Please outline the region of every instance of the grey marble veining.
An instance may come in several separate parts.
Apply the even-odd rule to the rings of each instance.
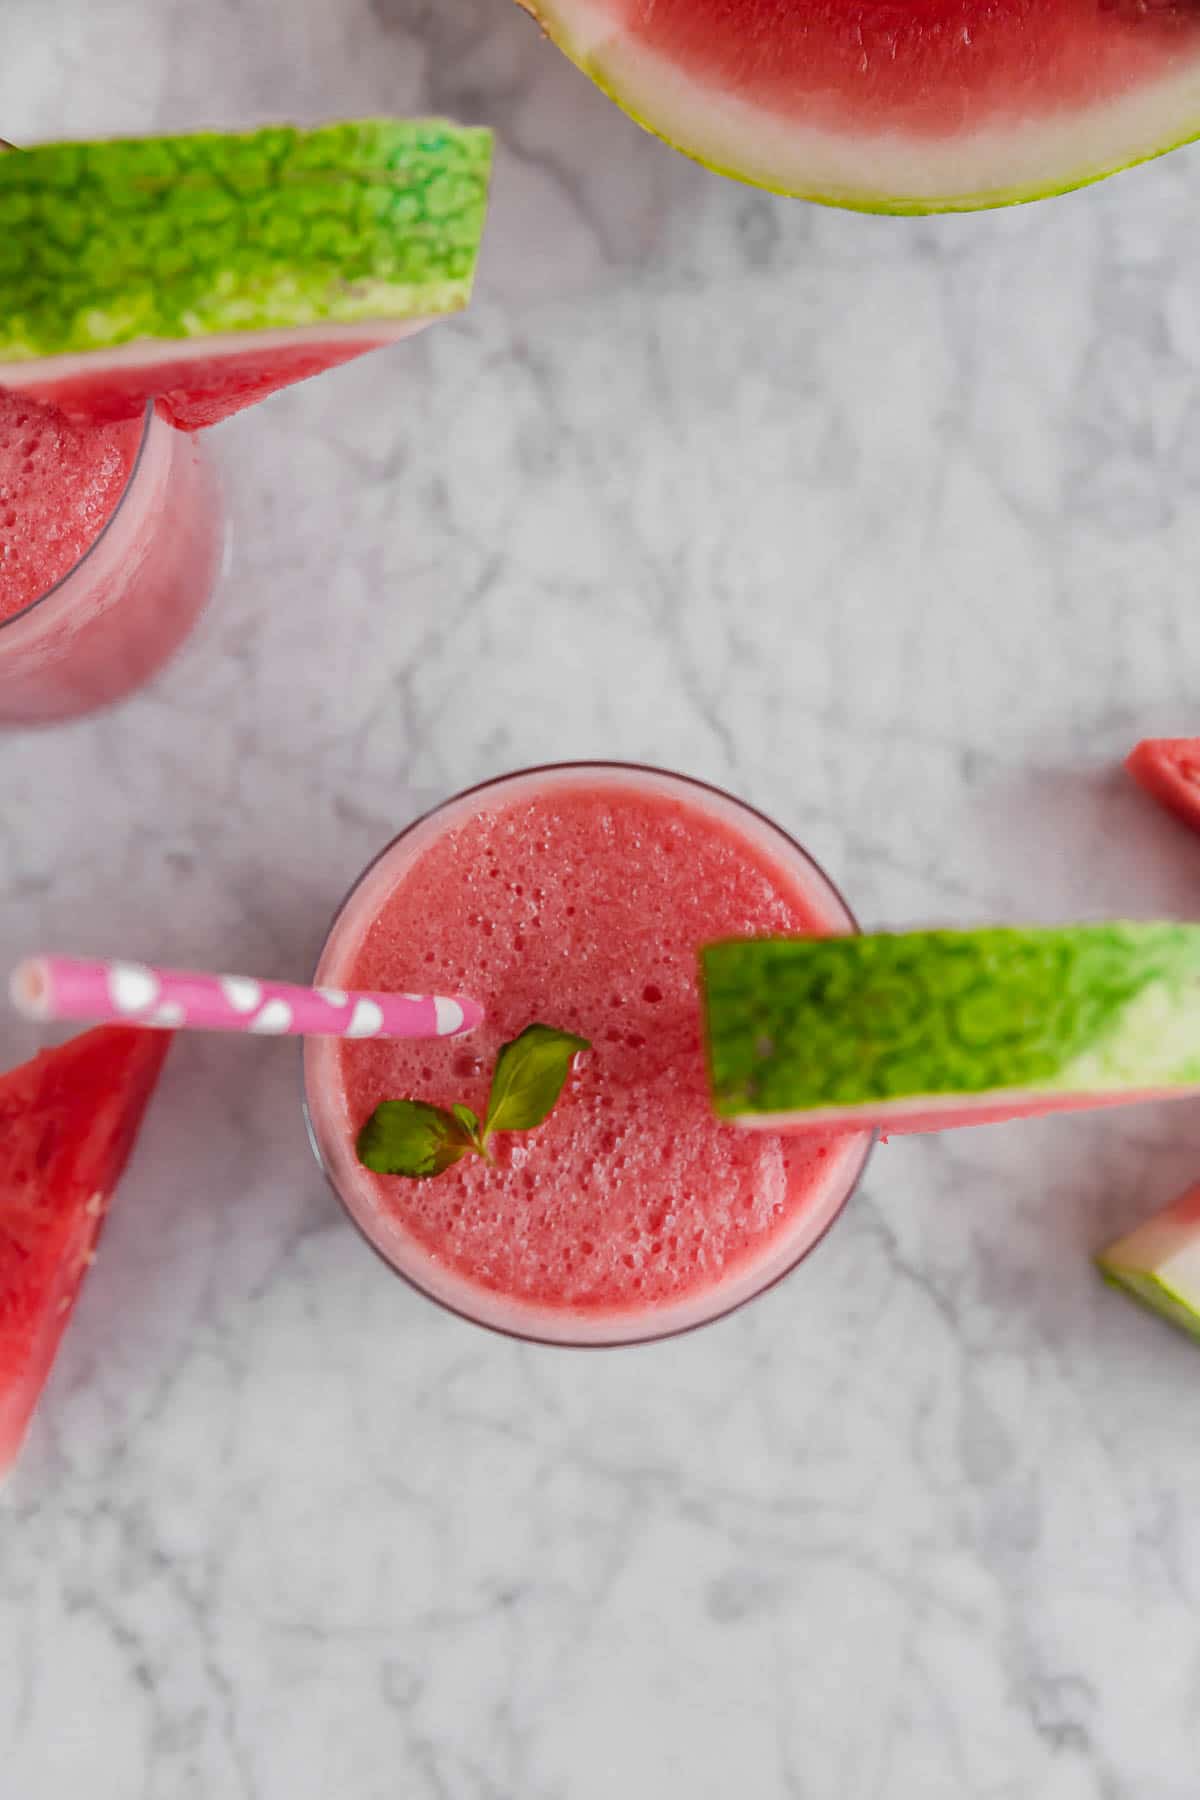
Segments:
[[[469,317],[279,397],[214,433],[235,518],[231,572],[201,635],[156,688],[94,724],[5,740],[0,860],[4,960],[46,943],[304,976],[347,882],[405,816],[410,796],[542,758],[604,754],[657,760],[731,785],[802,835],[871,923],[1197,912],[1200,848],[1132,793],[1116,764],[1137,736],[1199,727],[1200,156],[1186,152],[1081,196],[1007,214],[922,224],[830,215],[727,186],[652,143],[587,88],[505,0],[6,0],[0,20],[0,131],[10,139],[388,110],[445,110],[496,125],[501,147],[484,273]],[[665,1800],[1194,1800],[1200,1789],[1200,1366],[1194,1349],[1097,1286],[1087,1252],[1200,1173],[1200,1124],[1190,1107],[982,1130],[883,1150],[858,1201],[801,1274],[730,1322],[658,1349],[586,1357],[517,1348],[444,1318],[390,1279],[345,1225],[310,1164],[290,1046],[199,1040],[179,1044],[20,1469],[0,1500],[0,1794],[7,1800]],[[32,1048],[34,1033],[0,1018],[4,1062]]]

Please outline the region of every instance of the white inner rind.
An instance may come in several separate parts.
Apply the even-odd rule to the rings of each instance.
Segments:
[[[614,28],[610,10],[585,0],[523,0],[572,59],[649,129],[707,165],[765,187],[827,202],[878,210],[913,211],[960,210],[1019,201],[1079,186],[1200,136],[1200,49],[1192,54],[1184,69],[1092,106],[936,138],[896,133],[867,134],[848,126],[844,133],[781,118],[691,77],[671,61]]]
[[[375,319],[361,323],[337,323],[306,327],[221,333],[180,339],[140,339],[117,346],[9,362],[0,360],[0,385],[13,389],[94,377],[99,368],[151,370],[158,365],[252,357],[278,350],[302,350],[308,346],[317,347],[362,345],[364,350],[411,336],[436,320],[424,317],[403,320]]]
[[[933,1123],[917,1129],[935,1131],[973,1123],[971,1114],[1011,1111],[1013,1117],[1108,1107],[1152,1101],[1197,1097],[1200,1085],[1190,1084],[1164,1088],[1130,1088],[1122,1091],[1092,1092],[1080,1090],[997,1089],[975,1095],[939,1093],[896,1100],[778,1112],[724,1115],[739,1128],[779,1132],[811,1132],[892,1127],[900,1133],[909,1121],[928,1117]]]
[[[1200,1317],[1200,1188],[1189,1190],[1174,1203],[1110,1246],[1099,1258],[1100,1265],[1111,1272],[1152,1276],[1166,1285],[1173,1297]]]

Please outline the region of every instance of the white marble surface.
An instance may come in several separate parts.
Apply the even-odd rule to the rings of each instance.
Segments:
[[[470,318],[276,399],[217,433],[237,522],[234,567],[204,633],[157,688],[98,724],[4,741],[0,945],[5,961],[45,941],[304,975],[341,889],[401,818],[408,784],[444,789],[534,759],[597,754],[655,759],[729,784],[801,832],[873,923],[1198,911],[1200,848],[1130,792],[1116,761],[1138,735],[1199,729],[1200,156],[1187,152],[1082,196],[1000,216],[914,224],[828,215],[723,185],[643,137],[560,63],[508,0],[5,0],[0,25],[0,130],[10,138],[427,107],[495,123],[502,139],[486,268]],[[587,1357],[513,1347],[441,1316],[389,1278],[344,1223],[309,1162],[290,1047],[197,1040],[179,1046],[21,1467],[0,1501],[0,1794],[10,1800],[579,1800],[1194,1800],[1200,1789],[1200,1361],[1194,1348],[1097,1286],[1087,1252],[1200,1174],[1200,1122],[1190,1108],[1000,1128],[888,1148],[850,1214],[799,1277],[725,1325],[658,1349]],[[4,1061],[34,1038],[0,1018]]]

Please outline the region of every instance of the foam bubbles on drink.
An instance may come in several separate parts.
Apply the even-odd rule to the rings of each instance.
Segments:
[[[0,620],[35,600],[72,568],[89,549],[117,505],[135,461],[141,433],[141,420],[114,425],[90,426],[16,392],[0,389]]]
[[[719,935],[814,930],[823,924],[792,877],[709,812],[652,792],[557,788],[479,816],[436,839],[407,873],[339,980],[354,987],[463,986],[484,1002],[487,1022],[466,1043],[442,1046],[350,1041],[338,1047],[351,1119],[358,1124],[381,1099],[404,1094],[445,1106],[462,1100],[483,1116],[496,1051],[535,1019],[591,1039],[549,1121],[534,1132],[495,1138],[495,1169],[470,1156],[434,1181],[368,1177],[378,1200],[427,1250],[482,1286],[536,1303],[608,1310],[672,1300],[714,1285],[787,1227],[823,1183],[828,1141],[742,1132],[712,1117],[700,1032],[695,950]]]

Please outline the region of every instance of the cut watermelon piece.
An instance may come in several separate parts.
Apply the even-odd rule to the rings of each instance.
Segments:
[[[110,1201],[129,1156],[171,1040],[169,1033],[125,1027],[104,1027],[87,1033],[0,1077],[0,1478],[15,1459],[84,1278]]]
[[[1053,928],[934,931],[860,936],[727,941],[704,948],[701,959],[711,1075],[716,1111],[746,1126],[774,1129],[886,1128],[888,1132],[930,1131],[1041,1113],[1182,1096],[1200,1090],[1200,925],[1115,923]]]
[[[368,120],[303,130],[282,126],[242,133],[51,144],[0,156],[0,383],[101,421],[139,415],[154,396],[182,429],[207,426],[272,391],[412,332],[468,304],[485,216],[491,155],[491,133],[431,121]]]
[[[1194,1337],[1200,1340],[1200,1184],[1187,1191],[1179,1200],[1103,1251],[1095,1260],[1106,1279]]]
[[[1200,830],[1200,739],[1148,739],[1140,742],[1126,759],[1126,766],[1136,781],[1164,807],[1194,830]]]
[[[965,210],[1038,198],[1086,183],[1200,136],[1200,10],[1192,0],[831,0],[520,0],[571,59],[644,126],[711,168],[780,192],[865,210],[907,213]]]

